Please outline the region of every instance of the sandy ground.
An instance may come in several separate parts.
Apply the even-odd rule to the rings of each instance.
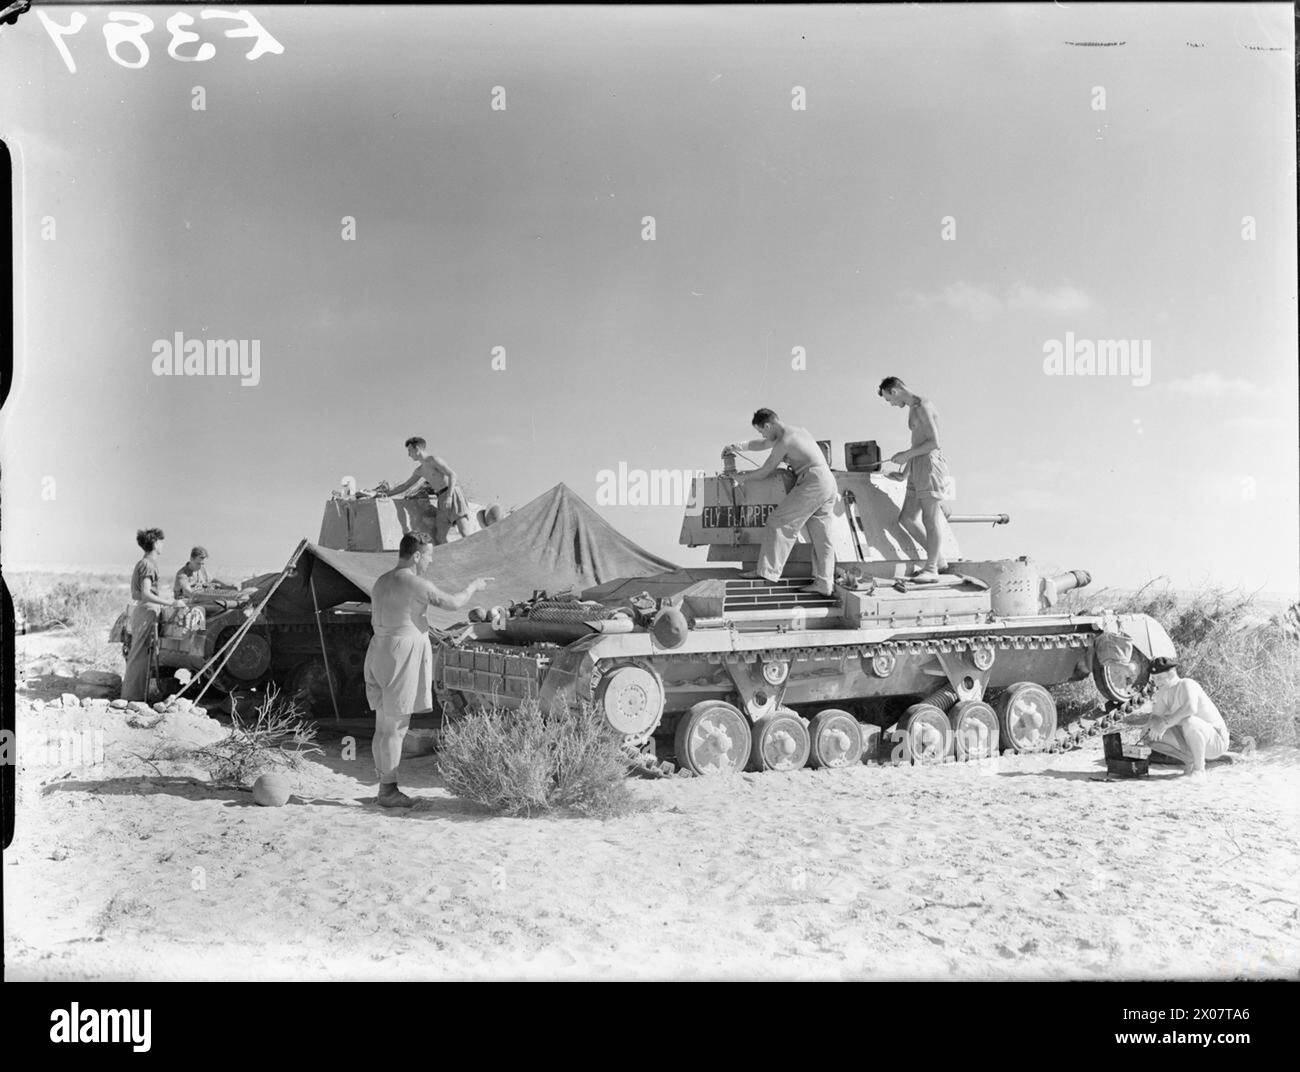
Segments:
[[[247,792],[211,788],[184,762],[157,772],[137,757],[164,741],[201,743],[225,732],[213,720],[175,714],[155,730],[130,729],[119,711],[34,711],[20,703],[17,836],[4,858],[5,962],[9,979],[564,978],[964,978],[1295,977],[1300,968],[1299,755],[1292,749],[1258,752],[1249,763],[1214,765],[1200,783],[1161,767],[1146,781],[1103,782],[1100,744],[1062,756],[1012,757],[957,768],[881,767],[633,783],[641,812],[608,822],[574,817],[502,819],[455,800],[442,787],[431,755],[403,762],[403,786],[421,800],[411,813],[386,812],[373,805],[368,737],[345,759],[337,737],[293,778],[298,795],[282,809],[257,807]]]

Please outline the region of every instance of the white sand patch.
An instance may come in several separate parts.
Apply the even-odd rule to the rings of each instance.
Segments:
[[[374,804],[367,738],[359,739],[356,760],[342,760],[337,742],[294,778],[296,801],[279,810],[258,808],[246,792],[213,789],[176,767],[159,774],[132,757],[157,743],[159,733],[114,726],[118,713],[66,712],[62,719],[99,718],[108,756],[99,769],[71,771],[20,761],[17,838],[5,858],[6,961],[13,978],[1056,978],[1294,976],[1300,964],[1296,867],[1300,820],[1295,751],[1265,751],[1251,763],[1214,767],[1200,784],[1162,767],[1145,781],[1101,782],[1100,747],[1053,757],[1006,757],[983,769],[898,767],[633,783],[648,810],[619,820],[493,818],[445,793],[432,756],[403,761],[403,788],[422,799],[412,813],[380,811]],[[210,740],[211,728],[172,721],[172,734]],[[31,734],[40,718],[22,711],[19,732]]]

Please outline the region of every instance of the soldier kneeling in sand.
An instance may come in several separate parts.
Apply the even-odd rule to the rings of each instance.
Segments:
[[[1206,760],[1239,758],[1228,751],[1230,733],[1219,711],[1200,685],[1192,679],[1179,677],[1175,660],[1159,657],[1151,663],[1152,679],[1157,689],[1153,697],[1127,722],[1146,725],[1146,743],[1156,752],[1182,762],[1185,774],[1204,775]]]

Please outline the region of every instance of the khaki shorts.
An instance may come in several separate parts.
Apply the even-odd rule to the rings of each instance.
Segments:
[[[940,502],[948,501],[954,498],[953,482],[947,464],[940,451],[936,449],[927,454],[912,458],[908,466],[907,493],[922,501],[930,500]]]
[[[454,489],[443,489],[437,496],[436,510],[438,519],[449,524],[469,516],[468,505],[461,488],[457,485]]]

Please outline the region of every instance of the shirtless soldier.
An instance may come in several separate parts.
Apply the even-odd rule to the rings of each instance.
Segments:
[[[899,517],[899,524],[925,547],[928,556],[924,565],[910,578],[917,583],[934,583],[947,565],[940,548],[950,532],[947,516],[950,509],[947,505],[954,497],[952,481],[946,462],[939,448],[936,411],[929,400],[911,392],[899,378],[891,376],[882,380],[878,392],[891,406],[909,408],[908,421],[912,442],[911,448],[894,454],[888,461],[907,468],[907,489]]]
[[[421,437],[411,437],[405,441],[408,456],[418,464],[411,476],[396,487],[389,488],[384,481],[377,488],[395,497],[424,480],[432,494],[436,495],[436,511],[432,534],[434,545],[446,544],[451,525],[455,524],[461,537],[468,536],[469,509],[464,494],[457,482],[457,475],[443,459],[427,451],[427,442]]]
[[[371,593],[372,636],[365,659],[364,676],[368,702],[376,717],[376,727],[371,746],[379,784],[377,802],[384,807],[410,807],[415,801],[397,788],[397,773],[403,742],[413,713],[432,710],[432,655],[425,612],[431,605],[453,610],[462,607],[475,593],[489,584],[493,578],[477,578],[458,594],[449,595],[419,575],[431,559],[431,545],[427,534],[412,531],[401,538],[397,567],[378,578]]]
[[[829,596],[834,594],[833,581],[835,559],[830,530],[830,524],[838,491],[835,479],[817,442],[806,429],[786,424],[771,409],[761,408],[753,414],[752,425],[762,436],[757,440],[726,445],[724,455],[741,450],[771,450],[763,466],[750,472],[733,474],[729,477],[736,485],[771,475],[782,461],[788,462],[796,475],[796,481],[781,504],[772,512],[766,524],[755,573],[741,574],[746,577],[778,581],[800,531],[806,526],[813,557],[813,583],[804,590]]]

